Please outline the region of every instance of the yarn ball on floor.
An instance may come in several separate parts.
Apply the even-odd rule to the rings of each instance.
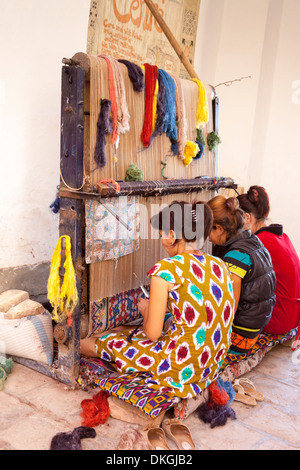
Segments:
[[[211,406],[207,401],[198,407],[197,412],[199,418],[206,423],[210,423],[210,427],[213,428],[217,426],[224,426],[229,418],[233,420],[237,418],[234,410],[226,405],[227,406],[217,405]]]
[[[99,392],[90,399],[86,399],[81,402],[81,406],[83,409],[80,415],[84,418],[81,426],[93,427],[106,422],[110,414],[109,404],[107,398],[108,394],[102,390]]]
[[[57,434],[52,438],[50,446],[50,450],[82,450],[81,443],[81,439],[86,438],[95,438],[97,432],[93,428],[81,426],[76,428],[71,432],[62,432]]]

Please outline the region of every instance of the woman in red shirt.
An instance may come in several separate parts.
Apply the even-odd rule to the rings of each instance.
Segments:
[[[245,211],[245,227],[251,230],[261,241],[265,246],[271,255],[273,266],[276,276],[276,303],[273,309],[272,316],[269,322],[264,328],[264,332],[272,334],[284,334],[297,327],[300,320],[300,260],[290,239],[283,231],[283,226],[279,224],[266,225],[266,220],[269,214],[270,209],[269,198],[267,193],[263,187],[257,186],[251,186],[247,193],[238,196],[240,207]]]

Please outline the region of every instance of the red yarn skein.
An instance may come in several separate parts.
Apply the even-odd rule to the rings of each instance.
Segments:
[[[158,66],[152,66],[147,63],[144,64],[145,70],[145,112],[143,129],[141,135],[141,139],[145,147],[149,147],[150,143],[150,138],[152,134],[153,128],[152,130],[153,120],[153,104],[154,96],[156,85],[156,81],[158,77]]]
[[[90,399],[86,399],[81,402],[81,406],[83,409],[81,415],[84,419],[81,426],[93,427],[106,422],[110,414],[109,404],[107,398],[107,393],[103,391],[100,391]]]

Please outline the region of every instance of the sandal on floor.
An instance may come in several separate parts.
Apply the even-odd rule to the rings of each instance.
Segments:
[[[179,449],[184,450],[195,450],[195,445],[192,439],[189,429],[178,420],[174,419],[167,419],[162,422],[162,427],[165,432],[166,436],[174,441]]]
[[[153,427],[155,428],[150,428],[145,430],[145,434],[149,444],[153,450],[170,450],[166,442],[165,434],[163,430],[159,427]]]
[[[235,382],[236,383],[241,386],[243,387],[245,394],[250,396],[254,398],[257,401],[262,401],[264,400],[264,396],[259,392],[256,389],[253,383],[249,379],[245,378],[240,378],[242,379],[236,379]]]
[[[236,393],[234,400],[242,403],[247,405],[254,406],[258,403],[256,401],[253,397],[246,395],[244,390],[242,386],[239,384],[235,382],[233,384],[233,388]]]

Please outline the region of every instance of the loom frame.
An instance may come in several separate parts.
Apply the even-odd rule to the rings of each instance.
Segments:
[[[88,277],[88,265],[85,264],[83,234],[84,200],[89,199],[94,199],[117,196],[113,185],[108,184],[108,189],[103,193],[86,192],[83,188],[83,174],[85,145],[84,140],[84,122],[87,117],[85,111],[85,81],[89,79],[85,69],[71,61],[63,61],[61,80],[61,104],[60,185],[59,236],[69,235],[71,240],[71,250],[79,296],[82,289],[82,275],[85,269]],[[58,354],[57,361],[50,366],[39,362],[24,358],[12,356],[15,361],[37,371],[60,381],[74,388],[78,385],[80,362],[80,330],[82,314],[80,301],[75,309],[71,327],[67,326],[65,322],[52,326],[62,328],[65,334],[64,341],[58,342]],[[190,187],[183,189],[195,192],[206,190],[217,190],[221,188],[236,188],[237,186],[231,178],[220,178],[198,177],[190,181]],[[213,112],[213,129],[218,132],[219,110],[219,100],[216,95],[212,102]],[[182,192],[182,184],[176,187],[176,180],[170,180],[164,194],[177,194]],[[141,184],[137,183],[130,186],[136,188],[136,194],[141,194]],[[120,196],[126,194],[126,183],[120,183],[121,189]],[[150,188],[145,197],[156,196],[156,191]],[[64,271],[60,268],[61,277]],[[217,177],[217,165],[215,174]]]

